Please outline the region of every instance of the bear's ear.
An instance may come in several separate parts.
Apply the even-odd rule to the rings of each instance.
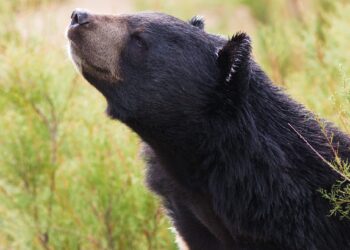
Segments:
[[[204,18],[200,16],[196,16],[192,17],[189,21],[189,25],[190,23],[191,25],[196,27],[202,30],[203,30],[205,25]]]
[[[251,39],[247,34],[243,33],[236,33],[218,52],[217,64],[221,72],[221,80],[227,83],[238,80],[237,78],[244,78],[248,77],[249,73],[249,63],[251,55]]]

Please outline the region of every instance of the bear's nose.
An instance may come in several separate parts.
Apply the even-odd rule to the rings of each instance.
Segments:
[[[89,23],[90,15],[88,12],[81,10],[77,10],[79,9],[72,11],[71,20],[71,25],[82,25],[87,24]]]

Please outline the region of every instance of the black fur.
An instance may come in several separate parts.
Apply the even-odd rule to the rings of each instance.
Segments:
[[[333,161],[334,154],[313,114],[291,99],[273,84],[251,57],[250,37],[241,33],[228,40],[207,33],[175,18],[161,14],[141,14],[129,17],[129,30],[142,27],[145,47],[140,49],[126,44],[120,61],[123,82],[115,84],[102,82],[90,75],[84,74],[107,98],[109,115],[122,121],[138,133],[145,143],[145,156],[148,163],[147,183],[152,190],[162,197],[165,206],[176,227],[191,249],[288,250],[333,250],[350,249],[350,222],[329,215],[330,205],[319,193],[320,188],[328,190],[340,177],[323,162],[295,132],[289,124],[305,138],[326,160]],[[350,160],[350,142],[349,137],[327,122],[326,129],[329,136],[333,134],[333,145],[344,160]]]
[[[192,17],[190,21],[189,19],[189,22],[190,24],[203,30],[205,25],[204,19],[202,17],[198,16],[194,16],[193,19]]]
[[[232,37],[218,53],[218,65],[221,70],[222,76],[226,78],[221,80],[225,80],[228,84],[230,81],[234,81],[234,75],[239,73],[243,71],[244,76],[245,75],[250,73],[245,71],[248,68],[247,65],[249,63],[251,54],[251,42],[249,37],[244,33],[237,33]]]

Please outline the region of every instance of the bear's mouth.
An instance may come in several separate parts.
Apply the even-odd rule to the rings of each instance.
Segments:
[[[89,60],[85,59],[81,52],[80,53],[80,48],[72,41],[70,39],[68,51],[70,57],[79,73],[83,75],[84,77],[84,73],[87,73],[92,74],[105,81],[113,81],[114,77],[112,73],[109,69],[106,69],[96,65],[93,63],[89,62]]]

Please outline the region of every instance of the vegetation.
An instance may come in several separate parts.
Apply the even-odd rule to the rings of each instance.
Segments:
[[[6,249],[175,249],[169,223],[155,198],[143,186],[143,164],[138,157],[139,143],[138,137],[122,124],[108,119],[104,114],[105,102],[99,93],[77,76],[64,51],[49,41],[37,36],[24,37],[12,22],[14,18],[28,8],[34,9],[53,0],[6,0],[0,2],[0,128],[0,245]],[[138,10],[150,9],[167,12],[188,20],[193,14],[201,14],[207,18],[207,31],[229,35],[238,30],[247,30],[253,38],[255,57],[276,83],[285,87],[291,95],[321,116],[331,120],[350,134],[350,60],[348,47],[350,15],[350,3],[345,0],[336,1],[328,0],[267,0],[263,1],[245,0],[227,0],[213,1],[205,0],[183,1],[134,0]],[[343,182],[336,184],[331,192],[321,191],[334,206],[332,213],[345,217],[350,217],[350,186]],[[349,164],[335,156],[332,166],[343,174],[345,179],[350,177]]]
[[[168,229],[169,225],[156,201],[144,188],[142,163],[138,157],[139,145],[137,137],[121,124],[109,120],[103,112],[105,104],[103,98],[78,76],[68,59],[66,52],[39,37],[22,38],[20,33],[11,22],[13,13],[7,12],[2,18],[9,26],[1,26],[0,55],[0,110],[1,114],[0,127],[0,245],[6,249],[173,249],[173,238]]]

